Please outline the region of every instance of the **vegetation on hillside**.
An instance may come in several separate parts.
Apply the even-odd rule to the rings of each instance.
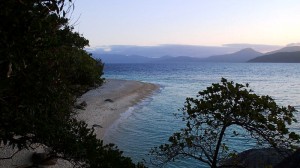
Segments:
[[[158,162],[162,164],[176,159],[182,157],[187,157],[195,159],[208,165],[213,168],[220,167],[228,167],[237,165],[221,165],[221,161],[234,156],[236,154],[225,141],[230,136],[234,137],[247,136],[251,137],[260,145],[266,146],[267,145],[277,149],[281,148],[288,149],[292,149],[295,144],[299,142],[299,135],[294,132],[290,132],[287,126],[295,122],[297,122],[293,114],[296,110],[292,107],[279,107],[271,97],[262,95],[263,96],[256,95],[248,88],[248,84],[245,86],[241,84],[230,82],[223,78],[220,83],[216,83],[204,90],[199,92],[196,98],[187,98],[183,111],[182,119],[186,122],[186,127],[175,133],[169,138],[169,143],[153,149],[151,152],[156,156]]]
[[[101,77],[102,73],[103,65],[100,60],[94,60],[83,48],[88,45],[88,41],[79,34],[73,31],[66,14],[72,7],[72,0],[5,0],[0,2],[0,16],[1,20],[0,33],[0,143],[11,146],[20,150],[30,148],[32,144],[42,144],[52,149],[51,155],[65,159],[77,164],[78,167],[135,167],[130,158],[123,157],[121,152],[113,145],[104,145],[102,141],[97,139],[92,129],[87,128],[87,124],[77,120],[72,117],[74,113],[74,102],[79,90],[84,90],[90,87],[101,85],[103,81]]]

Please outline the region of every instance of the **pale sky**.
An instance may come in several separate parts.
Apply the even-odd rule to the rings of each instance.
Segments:
[[[71,24],[76,21],[75,31],[77,31],[90,41],[90,47],[106,45],[148,45],[171,44],[206,45],[207,46],[221,46],[222,44],[239,43],[281,45],[286,45],[290,43],[300,43],[300,0],[75,0],[75,9],[72,15]]]

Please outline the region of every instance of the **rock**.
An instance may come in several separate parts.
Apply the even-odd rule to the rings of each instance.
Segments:
[[[111,99],[106,99],[103,101],[112,103],[115,102]]]
[[[36,153],[36,152],[32,154],[32,161],[34,165],[38,165],[42,163],[43,161],[44,160],[48,157],[46,153]]]
[[[81,102],[79,105],[84,107],[88,106],[87,105],[86,101]]]
[[[283,149],[267,148],[264,148],[260,149],[252,149],[244,151],[238,154],[236,157],[225,160],[221,165],[228,167],[236,167],[253,168],[257,168],[272,167],[276,165],[280,162],[286,157],[290,155],[291,153],[289,150]]]
[[[74,108],[75,107],[77,109],[85,110],[85,108],[87,105],[88,104],[84,101],[83,101],[79,104],[75,104]]]
[[[103,128],[102,126],[97,124],[93,124],[92,127]]]
[[[77,105],[73,106],[77,109],[84,110],[86,109],[82,106],[80,105]]]
[[[32,157],[32,161],[34,165],[55,165],[57,162],[57,158],[55,158],[51,156],[50,156],[46,153],[35,153],[37,152],[33,153]]]
[[[51,165],[55,165],[57,162],[57,158],[50,157],[48,158],[41,163],[40,165],[50,166]]]
[[[273,167],[276,168],[300,168],[300,149],[298,149],[298,150],[291,155],[292,156],[287,157],[280,162],[280,163]]]
[[[34,168],[34,166],[30,164],[23,164],[25,165],[21,165],[14,168]]]

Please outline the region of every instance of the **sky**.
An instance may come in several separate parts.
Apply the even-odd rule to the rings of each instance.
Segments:
[[[300,43],[300,0],[87,0],[75,0],[75,8],[70,18],[71,24],[75,25],[75,31],[77,31],[90,41],[90,47],[116,45],[132,45],[149,46],[163,44],[178,44],[191,45],[214,46],[221,46],[224,44],[240,43],[278,45],[284,46],[291,43]]]

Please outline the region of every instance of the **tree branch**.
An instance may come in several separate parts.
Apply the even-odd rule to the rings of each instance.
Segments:
[[[201,148],[201,149],[208,160],[208,161],[212,163],[212,160],[210,156],[206,151],[201,145],[198,145],[194,144],[194,146]]]
[[[181,153],[179,151],[178,155],[184,155],[195,159],[203,162],[209,165],[210,167],[212,165],[211,162],[208,161],[203,159],[202,157],[198,157],[196,156],[185,152]]]

